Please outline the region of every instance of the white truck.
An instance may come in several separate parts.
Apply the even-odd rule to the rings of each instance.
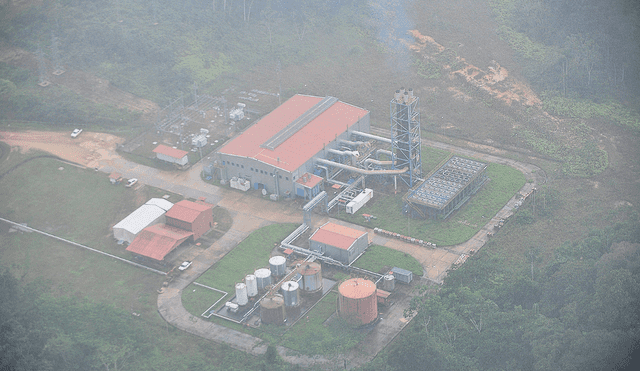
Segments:
[[[365,189],[346,205],[346,212],[350,214],[354,214],[372,198],[373,194],[373,190],[365,188]]]

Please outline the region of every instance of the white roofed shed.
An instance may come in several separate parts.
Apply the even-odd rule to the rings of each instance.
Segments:
[[[152,198],[118,223],[113,227],[113,231],[115,239],[121,241],[126,241],[130,243],[134,240],[138,233],[148,226],[164,222],[164,215],[174,204],[164,199],[156,198]]]

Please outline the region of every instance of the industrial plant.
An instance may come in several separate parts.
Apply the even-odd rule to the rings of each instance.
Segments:
[[[380,184],[392,185],[395,191],[407,191],[403,199],[403,213],[414,218],[447,218],[467,201],[486,182],[485,163],[454,156],[427,178],[423,178],[422,166],[419,99],[412,90],[400,88],[392,96],[389,115],[391,139],[370,133],[370,111],[339,101],[336,97],[317,97],[305,95],[295,95],[218,150],[212,165],[220,182],[238,190],[247,191],[252,188],[275,201],[281,198],[306,200],[305,213],[317,207],[327,212],[337,206],[348,214],[354,214],[373,197],[373,189],[364,187],[367,180]],[[341,190],[330,201],[328,188]]]
[[[335,316],[356,327],[375,325],[388,304],[394,300],[400,287],[412,284],[413,272],[397,267],[389,267],[387,272],[374,272],[353,266],[370,246],[370,237],[366,229],[330,221],[315,228],[311,222],[311,213],[315,211],[327,214],[343,211],[354,215],[373,198],[379,185],[405,193],[401,207],[404,214],[414,218],[447,218],[470,198],[487,180],[485,163],[454,156],[424,179],[422,168],[419,99],[412,90],[401,88],[394,93],[390,103],[390,138],[370,133],[370,112],[332,97],[295,95],[221,146],[211,158],[209,175],[239,192],[256,191],[274,201],[287,200],[302,200],[303,222],[274,249],[269,259],[247,272],[238,272],[242,279],[235,283],[233,292],[226,292],[214,287],[207,287],[223,295],[200,315],[205,318],[218,317],[237,323],[255,327],[262,325],[290,326],[296,323],[330,292],[337,292]],[[178,228],[196,239],[200,232],[194,225],[200,216],[197,208],[186,217],[188,206],[178,203],[165,213],[166,227],[148,226],[132,240],[128,250],[147,256],[153,255],[145,251],[147,236],[164,235],[163,239],[173,231],[157,232],[154,228]],[[159,145],[154,151],[160,159],[170,162],[184,161],[187,152]],[[375,228],[374,234],[396,238],[425,247],[436,247],[431,243]],[[185,211],[179,224],[174,211],[176,207]]]

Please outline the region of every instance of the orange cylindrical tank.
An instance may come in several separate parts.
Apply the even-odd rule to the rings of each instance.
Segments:
[[[362,325],[370,323],[376,319],[378,314],[377,307],[376,285],[372,281],[361,278],[353,278],[343,282],[339,287],[338,308],[338,313],[340,317],[355,325]]]

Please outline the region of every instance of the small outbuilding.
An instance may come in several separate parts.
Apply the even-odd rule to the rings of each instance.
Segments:
[[[194,241],[198,239],[213,227],[213,219],[212,206],[205,203],[198,203],[186,200],[182,200],[174,205],[166,214],[166,224],[192,232]]]
[[[391,271],[396,280],[407,284],[411,283],[412,279],[412,273],[411,271],[396,267],[393,267]]]
[[[148,201],[115,225],[114,224],[113,230],[114,236],[116,240],[132,243],[136,236],[145,228],[151,225],[162,223],[165,221],[165,213],[174,206],[172,202],[159,198],[153,198]]]
[[[328,256],[345,264],[349,264],[355,260],[359,255],[365,251],[368,245],[368,233],[366,232],[336,224],[337,223],[328,222],[319,228],[309,239],[310,249],[317,252],[323,253]]]
[[[178,149],[166,146],[161,144],[156,147],[153,151],[158,159],[181,166],[188,164],[188,152]]]

